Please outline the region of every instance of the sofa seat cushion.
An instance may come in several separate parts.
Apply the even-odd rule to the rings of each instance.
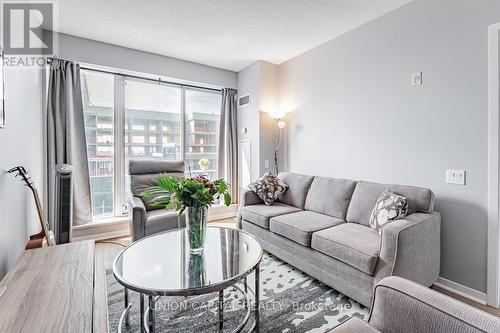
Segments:
[[[380,331],[372,327],[366,322],[356,317],[351,317],[328,332],[329,333],[380,333]]]
[[[310,246],[313,232],[314,232],[329,228],[345,222],[337,218],[310,211],[301,211],[299,212],[277,216],[270,219],[269,230],[277,234],[287,238],[305,246]]]
[[[311,244],[312,248],[329,256],[342,261],[368,274],[373,275],[380,251],[380,237],[377,232],[370,228],[359,224],[351,223],[346,223],[313,233]]]
[[[246,206],[242,209],[242,218],[247,221],[269,230],[269,222],[270,218],[277,216],[296,212],[301,211],[301,209],[281,203],[274,203],[273,205],[269,206],[261,204]]]

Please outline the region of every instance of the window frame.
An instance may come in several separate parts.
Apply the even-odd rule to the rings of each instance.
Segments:
[[[99,216],[92,215],[92,221],[116,220],[114,219],[128,216],[128,205],[125,184],[126,177],[125,136],[125,88],[127,81],[145,81],[154,84],[158,84],[170,86],[180,87],[181,91],[180,134],[180,155],[185,161],[186,147],[185,148],[186,140],[185,136],[186,124],[186,89],[193,90],[206,91],[219,94],[222,102],[222,89],[170,82],[159,79],[155,79],[111,71],[86,66],[81,68],[82,72],[89,71],[96,72],[100,72],[104,74],[113,75],[114,81],[114,107],[113,114],[114,142],[113,147],[114,151],[113,174],[112,180],[113,184],[113,211],[112,216],[107,215]]]

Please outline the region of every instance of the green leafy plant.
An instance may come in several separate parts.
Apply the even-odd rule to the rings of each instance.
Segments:
[[[166,209],[173,209],[177,211],[181,214],[187,207],[202,208],[208,208],[223,196],[224,200],[224,205],[229,206],[231,202],[231,197],[229,189],[229,185],[224,179],[210,180],[202,176],[187,178],[176,178],[162,173],[156,181],[156,186],[150,188],[141,193],[142,196],[152,198],[151,205],[163,207]]]

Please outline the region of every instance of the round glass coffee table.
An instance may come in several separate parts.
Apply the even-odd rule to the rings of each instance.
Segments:
[[[258,332],[259,314],[259,265],[263,255],[263,250],[259,241],[253,236],[244,231],[235,229],[216,227],[207,227],[205,246],[202,254],[191,254],[187,237],[186,229],[177,229],[149,236],[133,243],[116,256],[113,266],[113,274],[117,281],[125,287],[125,309],[120,318],[119,327],[120,332],[124,321],[128,325],[130,306],[128,296],[128,289],[133,290],[140,293],[140,319],[141,331],[155,332],[155,302],[162,296],[196,296],[215,292],[219,292],[218,309],[218,329],[222,332],[224,324],[224,305],[223,300],[225,288],[234,287],[242,293],[245,299],[245,316],[233,332],[241,331],[245,326],[253,311],[255,320],[250,330],[254,329]],[[255,273],[255,285],[253,290],[247,284],[247,276],[253,272]],[[145,308],[144,296],[148,296],[148,307]],[[249,296],[253,295],[253,303]]]

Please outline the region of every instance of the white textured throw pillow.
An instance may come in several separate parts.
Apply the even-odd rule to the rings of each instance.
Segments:
[[[380,235],[382,229],[384,225],[395,220],[403,218],[407,215],[408,210],[408,206],[407,199],[403,196],[398,195],[386,189],[378,199],[372,212],[369,223],[371,228],[378,232]]]
[[[281,180],[277,177],[272,175],[270,171],[267,171],[263,176],[256,181],[247,186],[260,197],[266,205],[271,205],[276,200],[288,189],[288,185]]]

